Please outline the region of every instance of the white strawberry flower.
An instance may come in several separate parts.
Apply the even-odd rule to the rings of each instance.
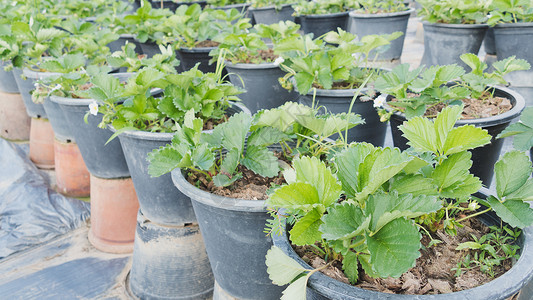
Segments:
[[[284,62],[284,58],[280,56],[281,57],[276,58],[274,62],[274,65],[277,66],[278,66]]]
[[[98,113],[98,105],[96,101],[93,101],[93,102],[89,104],[89,109],[91,114],[96,116]]]
[[[386,100],[386,96],[383,94],[382,94],[375,99],[374,98],[374,102],[373,106],[376,108],[384,107],[383,106]]]

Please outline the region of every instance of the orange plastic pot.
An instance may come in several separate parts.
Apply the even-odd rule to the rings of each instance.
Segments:
[[[13,94],[0,92],[0,136],[8,140],[21,141],[25,141],[29,139],[30,135],[31,118],[27,114],[22,98],[20,94]]]
[[[92,175],[90,176],[91,188],[91,227],[89,233],[89,240],[94,247],[101,251],[109,253],[129,253],[133,251],[133,248],[139,205],[131,177],[126,178],[106,179],[99,178]]]
[[[49,123],[48,119],[42,118],[31,118],[29,156],[31,160],[38,168],[45,169],[54,169],[55,164],[54,153],[54,133],[50,123]]]
[[[74,197],[88,197],[90,194],[90,174],[84,162],[77,144],[73,142],[64,142],[54,139],[54,150],[57,190],[59,192],[67,196]]]

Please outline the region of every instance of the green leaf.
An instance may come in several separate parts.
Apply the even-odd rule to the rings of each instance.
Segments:
[[[296,82],[296,86],[299,93],[303,95],[307,94],[311,89],[312,88],[312,84],[315,78],[310,74],[301,72],[294,75],[294,78]]]
[[[529,157],[524,153],[515,150],[505,153],[501,159],[496,163],[494,168],[495,174],[496,191],[498,196],[500,199],[516,191],[526,183],[533,170]]]
[[[212,167],[214,163],[215,157],[211,149],[209,149],[207,144],[200,144],[200,145],[196,147],[192,150],[191,161],[192,159],[192,164],[197,166],[201,169],[204,170],[208,170]]]
[[[285,140],[289,140],[289,136],[278,129],[273,127],[262,127],[252,132],[252,134],[248,137],[247,141],[248,145],[253,146],[267,146],[278,143]]]
[[[220,173],[213,177],[213,182],[216,186],[221,187],[229,186],[239,179],[243,177],[242,176],[241,174],[237,174],[233,175],[231,178],[226,174],[222,174]]]
[[[245,138],[251,125],[252,117],[249,115],[242,112],[231,116],[228,121],[215,127],[214,131],[217,131],[217,129],[222,130],[222,146],[226,149],[230,149],[234,148],[238,149],[239,153],[243,153],[244,145]]]
[[[304,276],[299,278],[293,282],[282,292],[283,294],[281,298],[281,300],[306,300],[306,293],[308,277]]]
[[[349,198],[353,198],[363,187],[359,183],[359,167],[367,155],[372,152],[375,148],[372,144],[366,143],[358,143],[338,153],[335,157],[335,163],[337,170],[337,175],[342,185],[343,190]]]
[[[424,195],[437,195],[437,185],[434,184],[432,178],[427,178],[420,174],[415,174],[417,175],[403,176],[395,179],[391,184],[389,190],[392,191],[394,190],[398,192],[398,194],[412,194],[413,196]]]
[[[220,166],[220,172],[229,175],[233,174],[239,164],[240,154],[237,148],[231,148],[224,156],[223,160]]]
[[[522,151],[527,151],[533,148],[533,127],[529,127],[529,126],[525,124],[520,122],[521,123],[515,123],[510,125],[501,132],[497,137],[497,139],[512,136],[514,135],[513,141],[513,145],[515,149]],[[528,108],[526,108],[522,114],[522,119],[527,118],[524,116],[525,112]],[[526,117],[533,119],[533,116]],[[529,111],[533,112],[533,109]]]
[[[263,146],[248,145],[245,156],[241,161],[244,166],[251,170],[255,173],[260,175],[264,177],[273,177],[278,175],[280,169],[277,157],[274,154],[274,153]]]
[[[273,245],[267,252],[266,257],[267,272],[269,275],[269,277],[274,284],[281,286],[285,285],[291,282],[296,278],[307,270],[303,267],[296,261],[291,258],[287,255],[279,248]]]
[[[324,115],[315,116],[313,115],[304,115],[296,116],[296,118],[302,126],[311,130],[320,137],[327,137],[332,135],[336,133],[340,133],[355,126],[364,122],[359,115],[343,113],[333,115],[329,114],[324,116]]]
[[[506,200],[512,200],[529,201],[533,201],[533,179],[529,178],[524,185],[514,192],[509,194],[506,196]]]
[[[472,242],[463,242],[458,245],[455,250],[459,251],[461,250],[468,249],[472,249],[477,250],[475,249],[480,249],[482,245],[480,243]]]
[[[158,177],[164,174],[168,173],[179,166],[184,158],[182,154],[177,149],[170,147],[160,147],[159,149],[155,149],[147,155],[147,160],[149,161],[148,172],[152,177]]]
[[[449,155],[455,153],[480,147],[490,143],[491,137],[487,130],[475,127],[472,125],[465,125],[454,129],[449,132],[446,142],[442,150],[445,155]]]
[[[341,192],[341,186],[331,171],[330,168],[326,167],[325,163],[314,157],[304,157],[298,158],[293,161],[293,165],[297,176],[297,181],[305,182],[313,186],[318,194],[319,200],[325,207],[329,207],[339,199]]]
[[[297,209],[310,210],[314,207],[320,204],[320,201],[317,190],[311,184],[302,182],[297,182],[289,185],[283,186],[275,191],[266,201],[268,207],[278,207],[292,209]]]
[[[359,168],[359,184],[362,188],[361,192],[356,195],[356,199],[360,200],[365,198],[375,192],[381,185],[400,172],[413,158],[407,154],[402,152],[397,148],[377,148],[367,156]]]
[[[400,218],[413,218],[436,211],[442,207],[442,205],[437,196],[431,196],[421,195],[414,197],[410,194],[399,195],[396,191],[390,193],[378,192],[369,196],[365,209],[365,215],[371,216],[370,230],[373,232],[378,232],[385,226],[394,220]]]
[[[416,260],[420,255],[419,251],[421,246],[420,240],[421,238],[420,234],[412,221],[400,218],[394,220],[386,225],[378,232],[372,236],[367,235],[367,241],[368,249],[371,255],[370,261],[376,273],[382,278],[391,277],[399,277],[410,268],[415,266]]]
[[[486,201],[501,219],[508,224],[513,227],[517,227],[522,229],[529,226],[533,225],[533,211],[530,207],[529,203],[527,203],[520,201],[509,200],[502,203],[492,196],[489,196]]]
[[[461,113],[463,109],[462,106],[451,106],[447,109],[445,109],[435,118],[434,127],[436,132],[437,140],[437,149],[444,149],[444,144],[445,146],[448,136],[448,135],[453,128],[456,122],[460,117]]]
[[[402,124],[399,128],[403,133],[403,136],[409,140],[407,143],[418,151],[423,152],[429,151],[430,152],[437,153],[438,151],[437,135],[436,134],[434,125],[429,119],[421,117],[415,117]]]
[[[348,202],[343,202],[345,203],[335,205],[327,209],[328,213],[322,217],[323,224],[319,228],[322,233],[322,237],[329,240],[349,239],[361,234],[367,229],[370,221],[370,219],[364,216],[362,209]]]
[[[482,75],[484,69],[486,69],[487,65],[481,61],[481,60],[477,55],[470,53],[465,53],[460,56],[461,60],[472,69],[472,73],[479,75]]]
[[[355,284],[358,280],[359,273],[358,270],[358,265],[357,254],[351,251],[350,251],[345,255],[343,256],[342,265],[342,267],[344,271],[344,273],[348,278],[352,284]]]
[[[472,165],[472,161],[470,159],[472,154],[467,151],[454,154],[442,161],[442,163],[436,166],[431,176],[435,183],[440,189],[444,189],[452,185],[457,182],[465,179],[469,174],[469,170]]]
[[[316,242],[321,240],[322,234],[319,229],[320,225],[323,223],[321,219],[323,213],[317,208],[315,208],[305,214],[305,216],[298,220],[290,231],[290,239],[294,245],[312,245]]]

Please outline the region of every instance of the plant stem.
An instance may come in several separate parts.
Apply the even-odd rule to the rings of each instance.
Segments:
[[[491,208],[487,208],[487,209],[473,214],[469,215],[458,220],[455,220],[460,223],[461,222],[468,219],[482,214],[487,212],[491,210]]]

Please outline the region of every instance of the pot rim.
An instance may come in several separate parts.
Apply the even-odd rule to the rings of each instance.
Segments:
[[[322,14],[308,14],[306,15],[302,14],[297,17],[303,18],[316,19],[331,17],[348,16],[348,15],[350,11],[347,11],[343,12],[332,13]]]
[[[216,47],[198,47],[188,48],[184,47],[186,48],[181,48],[177,49],[177,51],[187,53],[208,53],[212,50],[218,48]]]
[[[41,80],[40,79],[51,77],[54,76],[59,76],[65,73],[51,72],[44,72],[36,71],[32,70],[27,67],[24,67],[22,71],[23,75],[27,77],[28,78]]]
[[[458,24],[438,23],[433,23],[426,21],[422,21],[423,26],[446,28],[463,29],[475,29],[488,28],[490,27],[486,24]]]
[[[408,15],[415,11],[415,9],[413,8],[407,7],[406,10],[398,12],[386,13],[378,13],[374,14],[364,13],[360,13],[354,10],[349,12],[349,16],[353,18],[359,18],[363,19],[378,18],[397,17],[401,16]]]
[[[467,125],[473,125],[479,127],[492,126],[504,123],[510,121],[519,116],[522,111],[525,107],[525,100],[522,95],[508,88],[500,86],[490,86],[493,88],[501,91],[507,94],[511,97],[511,102],[513,98],[515,101],[514,105],[512,109],[508,111],[498,115],[485,118],[471,119],[461,119],[456,122],[456,126]],[[395,111],[393,114],[401,118],[405,119],[405,115],[399,111]],[[385,102],[384,108],[389,110],[390,106]],[[383,94],[384,96],[389,97],[391,95]]]
[[[261,63],[257,64],[249,63],[240,63],[234,64],[227,60],[223,62],[226,66],[226,67],[238,69],[246,69],[250,70],[251,69],[255,70],[260,69],[258,70],[265,69],[275,69],[280,67],[272,62],[273,63]]]
[[[339,297],[348,295],[343,290],[358,299],[446,299],[459,299],[480,300],[485,299],[489,295],[494,295],[496,291],[507,294],[514,294],[520,290],[529,280],[533,278],[533,264],[529,263],[533,260],[533,227],[527,227],[522,230],[523,240],[520,257],[516,262],[511,269],[491,281],[477,287],[461,291],[444,294],[430,295],[418,295],[390,294],[364,289],[343,283],[325,275],[318,271],[310,277],[308,282],[308,286],[316,287],[320,284],[321,289],[316,291],[328,292],[332,295]],[[290,245],[287,234],[283,233],[282,235],[272,234],[273,243],[277,246],[282,246],[284,252],[293,250],[288,254],[300,264],[307,269],[312,268],[297,255]],[[487,195],[491,195],[490,190],[482,187],[478,192]],[[519,276],[524,279],[521,283],[515,279]],[[341,292],[334,290],[334,288],[338,288]],[[506,299],[506,297],[493,299]]]
[[[493,28],[514,28],[533,27],[533,22],[519,22],[515,23],[499,23],[495,25],[494,26]]]

